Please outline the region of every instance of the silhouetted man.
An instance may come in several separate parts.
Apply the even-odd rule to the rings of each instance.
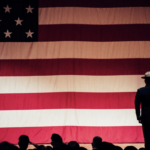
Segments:
[[[145,81],[146,86],[139,89],[138,90],[136,94],[135,101],[135,105],[137,120],[140,122],[138,123],[142,123],[143,132],[145,141],[145,148],[146,150],[150,150],[150,71],[145,73],[145,76],[141,77],[146,80]],[[141,106],[141,112],[140,109],[140,104]]]

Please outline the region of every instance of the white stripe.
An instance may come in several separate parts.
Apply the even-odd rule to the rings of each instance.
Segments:
[[[47,109],[45,110],[16,110],[0,111],[0,127],[32,127],[37,126],[35,127],[52,126],[137,126],[141,125],[137,122],[134,109],[99,109],[101,110],[95,109]]]
[[[0,77],[0,93],[34,93],[55,92],[135,92],[139,87],[144,86],[144,82],[142,78],[141,80],[141,75],[137,75],[107,76],[92,76],[72,75],[59,75],[55,76],[30,76],[10,77]]]
[[[85,42],[67,41],[62,41],[60,42],[23,42],[20,43],[16,42],[0,42],[0,59],[45,59],[66,58],[75,58],[96,59],[110,59],[129,58],[150,58],[150,54],[149,49],[150,45],[150,41],[140,41],[120,42]]]
[[[149,24],[150,22],[150,16],[149,18],[150,11],[150,7],[131,7],[111,8],[92,8],[74,7],[54,7],[50,8],[39,8],[39,23],[40,25],[49,24],[89,24],[93,25],[116,24]]]

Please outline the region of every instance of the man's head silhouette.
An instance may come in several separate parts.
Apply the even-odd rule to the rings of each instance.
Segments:
[[[144,74],[146,75],[140,78],[145,79],[145,83],[146,85],[150,84],[150,71],[149,71]]]
[[[52,134],[51,139],[51,144],[53,147],[54,148],[59,146],[64,143],[63,142],[63,141],[60,135],[58,134],[54,134],[56,133]]]
[[[95,149],[99,149],[102,143],[102,138],[98,136],[95,136],[93,139],[92,144],[92,148]]]
[[[19,137],[19,141],[18,144],[21,150],[26,150],[28,146],[29,142],[29,137],[26,135],[22,135]]]

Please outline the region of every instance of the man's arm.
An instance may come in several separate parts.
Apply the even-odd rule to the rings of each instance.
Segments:
[[[140,103],[141,103],[139,90],[138,90],[135,97],[135,106],[137,121],[138,119],[140,124],[141,122],[141,118],[140,107]]]

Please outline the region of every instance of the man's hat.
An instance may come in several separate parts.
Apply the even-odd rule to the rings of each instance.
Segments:
[[[150,78],[150,71],[149,71],[144,74],[146,75],[140,78],[146,79],[144,78]]]

